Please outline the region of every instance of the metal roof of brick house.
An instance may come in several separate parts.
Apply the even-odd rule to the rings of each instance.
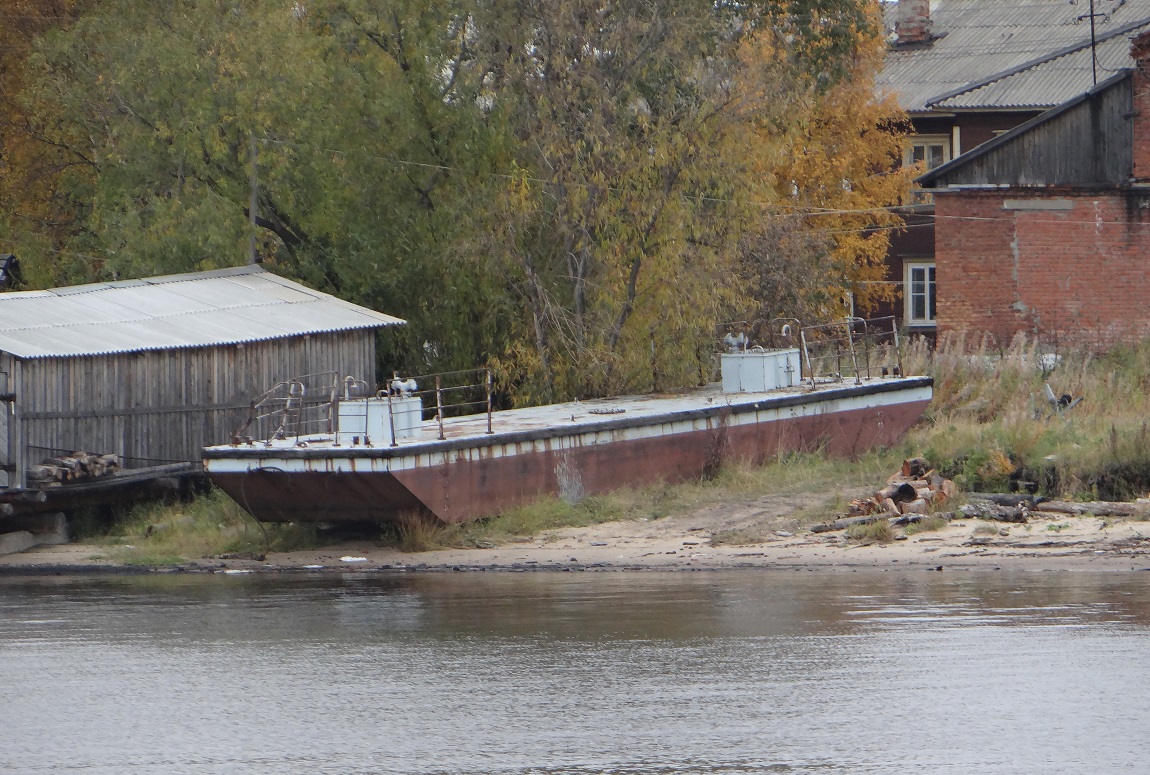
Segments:
[[[93,355],[177,348],[204,347],[268,340],[292,336],[398,325],[406,321],[338,299],[253,266],[204,272],[85,285],[37,291],[0,293],[0,350],[21,358]]]
[[[1090,46],[1086,45],[1027,67],[1019,72],[1007,74],[933,103],[934,108],[942,110],[983,109],[1047,109],[1077,97],[1093,85]],[[1139,29],[1150,26],[1150,19],[1144,24],[1098,43],[1097,50],[1098,80],[1102,82],[1115,73],[1132,66],[1129,37]]]
[[[896,94],[902,107],[913,114],[938,110],[1047,109],[1087,90],[1093,85],[1089,54],[1090,20],[1079,18],[1090,12],[1087,0],[935,0],[931,5],[934,40],[930,44],[891,49],[886,56],[884,69],[877,80],[880,91]],[[1150,0],[1096,0],[1096,11],[1105,15],[1097,19],[1096,29],[1099,40],[1099,82],[1111,74],[1110,70],[1131,66],[1128,37],[1150,23]],[[887,22],[893,30],[894,4],[887,4]]]

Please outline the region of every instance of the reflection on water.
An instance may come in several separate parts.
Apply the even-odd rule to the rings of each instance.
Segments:
[[[112,773],[751,773],[1092,773],[1145,771],[1145,730],[1150,717],[1150,574],[1055,574],[821,573],[768,571],[727,573],[508,574],[68,578],[0,579],[0,693],[5,721],[0,771]]]

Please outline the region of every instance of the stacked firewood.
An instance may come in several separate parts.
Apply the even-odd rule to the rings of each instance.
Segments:
[[[935,471],[925,459],[916,457],[904,461],[900,470],[888,477],[886,486],[874,493],[872,497],[851,501],[849,513],[853,516],[867,516],[884,513],[893,517],[911,514],[926,514],[937,509],[955,496],[957,489],[953,481],[944,478]]]
[[[46,458],[41,463],[29,466],[27,474],[29,487],[42,487],[96,478],[111,474],[120,469],[119,458],[114,454],[99,454],[89,453],[81,450],[62,456]]]

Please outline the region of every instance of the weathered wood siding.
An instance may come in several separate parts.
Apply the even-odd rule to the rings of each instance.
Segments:
[[[1132,79],[1125,77],[1090,95],[1058,114],[1038,117],[1015,137],[991,141],[984,153],[974,153],[971,158],[952,170],[940,172],[931,187],[971,185],[1024,186],[1112,186],[1126,182],[1131,177],[1133,164]]]
[[[304,374],[327,371],[374,380],[375,370],[375,332],[368,329],[205,348],[193,348],[81,357],[22,359],[3,358],[14,372],[18,414],[17,425],[23,454],[16,453],[18,470],[54,454],[76,450],[119,454],[127,468],[200,460],[202,446],[227,442],[245,419],[252,398],[282,380]],[[0,455],[10,457],[2,447]]]

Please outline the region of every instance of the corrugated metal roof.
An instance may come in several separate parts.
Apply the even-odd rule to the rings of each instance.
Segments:
[[[904,108],[912,113],[929,111],[931,101],[965,87],[971,87],[1072,46],[1089,46],[1090,21],[1079,17],[1089,13],[1089,3],[1064,0],[936,0],[930,4],[934,36],[944,35],[927,46],[890,50],[877,84],[881,93],[895,93]],[[1032,91],[1024,107],[1049,108],[1066,100],[1065,94],[1081,94],[1093,85],[1088,67],[1084,74],[1077,68],[1055,77],[1052,70],[1041,72],[1033,84],[1021,85],[1027,79],[1018,73],[1014,95],[1025,88]],[[1096,19],[1097,34],[1102,37],[1134,24],[1150,21],[1150,0],[1096,0],[1096,11],[1103,15]],[[998,104],[990,93],[985,93],[968,107],[976,109],[1016,107],[1017,97],[1006,95],[1004,104]],[[894,7],[888,5],[887,20],[893,29]],[[1130,66],[1128,56],[1124,61],[1108,63],[1114,67]],[[954,109],[967,106],[955,104]]]
[[[0,350],[22,358],[90,355],[233,344],[309,334],[397,325],[405,321],[321,293],[256,267],[239,267],[225,270],[78,286],[42,291],[0,293]]]
[[[1083,93],[1093,85],[1093,78],[1090,47],[1086,46],[975,88],[964,91],[952,97],[934,103],[935,108],[945,110],[992,108],[1045,109],[1063,103]],[[1120,35],[1099,43],[1097,49],[1098,79],[1103,81],[1118,71],[1131,67],[1129,35]],[[1150,26],[1149,21],[1139,29]]]

